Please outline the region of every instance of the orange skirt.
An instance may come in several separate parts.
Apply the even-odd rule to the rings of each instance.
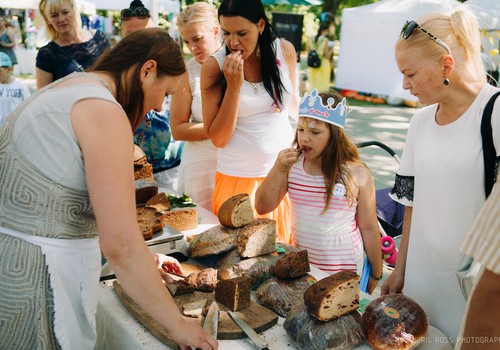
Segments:
[[[288,195],[285,196],[277,208],[273,211],[264,215],[258,215],[254,208],[255,198],[255,194],[259,186],[264,180],[266,178],[248,178],[234,177],[216,172],[215,187],[212,198],[214,213],[217,215],[219,207],[228,199],[236,194],[245,193],[249,194],[255,217],[268,218],[275,220],[277,224],[278,241],[291,244],[291,217],[290,204]]]

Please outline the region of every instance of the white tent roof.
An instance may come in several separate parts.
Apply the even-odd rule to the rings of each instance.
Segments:
[[[496,29],[500,30],[500,0],[469,0],[464,3],[478,16],[479,22],[482,28],[492,30]]]
[[[142,0],[145,7],[152,11],[155,9],[160,12],[176,13],[180,13],[180,5],[179,1],[171,0]],[[108,10],[119,10],[130,7],[132,0],[88,0],[95,4],[97,9]]]
[[[41,0],[1,0],[0,7],[4,8],[23,9],[38,9],[38,5]],[[96,14],[96,6],[92,2],[84,0],[75,0],[81,12],[88,15]]]
[[[344,9],[342,13],[342,27],[340,35],[340,45],[335,86],[342,89],[346,89],[410,100],[415,100],[410,93],[402,89],[402,75],[398,70],[394,56],[394,45],[406,20],[415,20],[425,13],[436,11],[448,11],[461,3],[455,0],[382,0],[382,1],[360,7]]]

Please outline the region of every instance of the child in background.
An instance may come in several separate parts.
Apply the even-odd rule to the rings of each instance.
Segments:
[[[370,170],[360,159],[357,146],[350,141],[343,129],[347,112],[346,101],[335,91],[319,94],[314,89],[311,94],[304,97],[300,105],[298,126],[292,148],[282,150],[268,176],[257,190],[255,208],[261,214],[274,210],[288,191],[292,212],[292,240],[299,249],[307,249],[311,264],[330,274],[343,270],[352,270],[361,275],[363,264],[363,251],[365,251],[372,267],[367,290],[371,293],[382,276],[382,256],[379,229],[376,214],[375,186]]]
[[[19,105],[30,96],[30,92],[26,86],[12,75],[13,69],[11,60],[8,55],[3,52],[0,52],[0,125],[2,125],[6,117]]]

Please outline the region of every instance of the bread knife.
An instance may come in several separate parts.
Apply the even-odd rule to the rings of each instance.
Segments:
[[[253,343],[256,347],[257,349],[262,350],[269,350],[268,345],[248,324],[232,311],[228,311],[228,313],[231,317],[249,338]]]
[[[216,339],[217,339],[218,325],[219,308],[217,302],[213,301],[210,306],[205,318],[205,320],[203,326],[206,332]]]

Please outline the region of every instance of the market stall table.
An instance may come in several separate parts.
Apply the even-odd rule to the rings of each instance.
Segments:
[[[147,350],[170,349],[163,343],[138,322],[135,318],[125,307],[113,288],[113,280],[101,281],[96,319],[97,327],[97,337],[96,350],[113,350],[117,349],[128,350],[149,349]],[[261,334],[271,350],[296,349],[295,345],[287,335],[283,326],[284,318],[279,317],[278,323]],[[450,344],[444,343],[439,339],[446,339],[445,335],[437,329],[430,327],[426,341],[418,349],[423,350],[445,350],[452,349]],[[198,215],[201,221],[197,229],[182,232],[186,236],[197,234],[213,226],[218,224],[218,219],[214,214],[198,206]],[[246,339],[238,340],[219,340],[219,350],[251,350],[256,348]],[[311,273],[315,278],[320,279],[327,276],[324,272],[311,266]],[[360,299],[373,299],[369,295],[361,293]],[[355,349],[372,349],[367,345],[363,345]]]

